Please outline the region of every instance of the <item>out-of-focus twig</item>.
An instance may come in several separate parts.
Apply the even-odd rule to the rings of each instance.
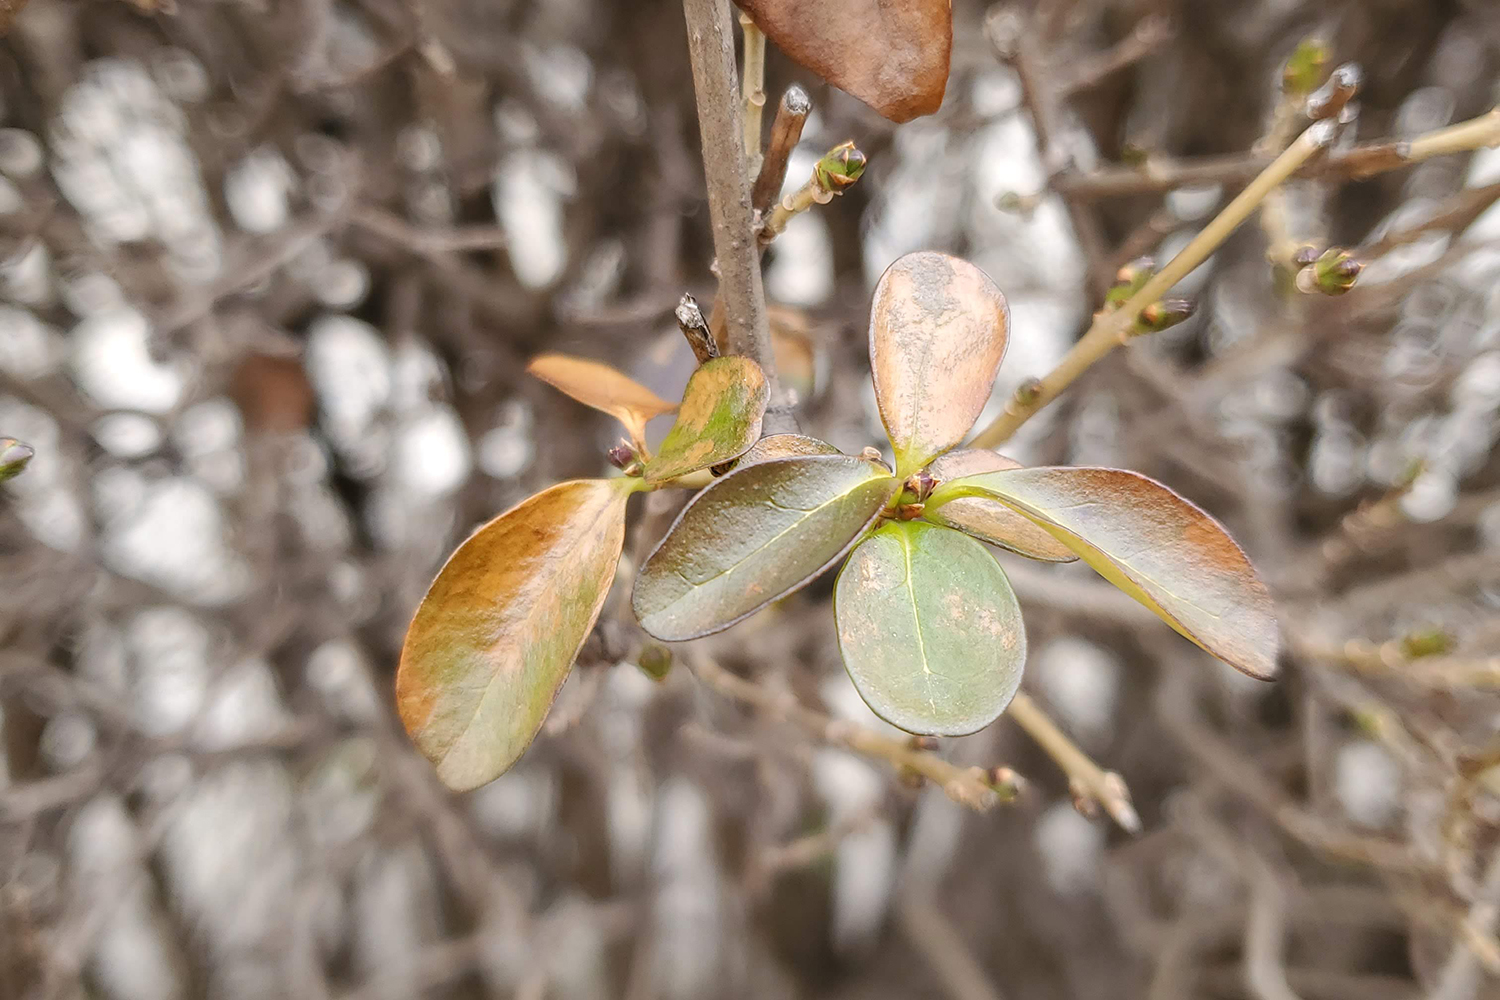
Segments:
[[[1131,833],[1139,833],[1141,821],[1132,804],[1128,788],[1120,775],[1103,770],[1077,746],[1025,692],[1017,692],[1006,713],[1053,759],[1069,778],[1070,787],[1079,803],[1092,803],[1101,808],[1123,829]]]
[[[705,655],[695,655],[687,659],[696,676],[720,693],[793,722],[818,739],[886,762],[898,770],[908,769],[931,781],[957,802],[975,810],[988,810],[1000,802],[1002,798],[989,783],[984,770],[977,767],[962,768],[929,751],[914,749],[906,742],[887,737],[853,723],[837,720],[807,708],[789,696],[779,695],[733,674]]]

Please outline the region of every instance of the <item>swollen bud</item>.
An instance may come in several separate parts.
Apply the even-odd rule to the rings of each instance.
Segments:
[[[609,462],[617,468],[630,475],[633,467],[638,468],[639,464],[639,456],[631,443],[622,439],[619,443],[609,449],[607,455]]]
[[[636,658],[636,664],[641,671],[653,680],[660,682],[666,678],[672,666],[673,658],[671,651],[663,646],[655,644],[648,644],[643,646]]]
[[[1299,96],[1309,94],[1323,81],[1323,74],[1331,54],[1327,43],[1316,37],[1309,37],[1302,40],[1284,65],[1282,76],[1282,88],[1285,93]]]
[[[828,193],[837,194],[857,182],[868,163],[865,154],[857,148],[851,139],[835,147],[822,157],[814,167],[814,177],[818,185]]]
[[[998,793],[1002,801],[1011,802],[1027,791],[1029,784],[1025,778],[1010,768],[1001,766],[988,769],[985,773],[985,782]]]
[[[1134,332],[1141,334],[1161,332],[1190,318],[1195,311],[1195,303],[1186,299],[1164,299],[1148,305],[1141,312]]]
[[[34,456],[35,452],[31,447],[12,438],[0,438],[0,482],[4,482],[20,474]]]
[[[939,742],[937,738],[929,735],[913,735],[908,741],[908,746],[910,749],[922,752],[936,752],[939,748]]]
[[[1110,312],[1119,309],[1143,287],[1155,273],[1155,261],[1149,257],[1143,257],[1121,266],[1115,277],[1115,282],[1105,295],[1104,310]]]
[[[1412,631],[1402,638],[1400,643],[1402,652],[1408,659],[1413,659],[1450,653],[1455,645],[1454,636],[1436,626]]]
[[[1308,293],[1319,293],[1329,295],[1341,295],[1349,291],[1355,284],[1364,265],[1354,258],[1350,252],[1342,248],[1334,247],[1328,249],[1311,264],[1305,267],[1298,273],[1296,283],[1299,290]]]

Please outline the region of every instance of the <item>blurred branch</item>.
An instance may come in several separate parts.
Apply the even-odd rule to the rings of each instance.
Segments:
[[[1017,691],[1006,713],[1053,759],[1069,778],[1070,787],[1077,801],[1101,806],[1121,828],[1132,834],[1141,832],[1141,821],[1131,802],[1128,788],[1120,774],[1104,771],[1076,745],[1026,693]]]
[[[1175,28],[1165,16],[1149,15],[1140,20],[1126,37],[1108,49],[1078,60],[1055,82],[1055,91],[1060,100],[1078,91],[1091,88],[1108,76],[1132,65],[1149,55],[1175,36]]]
[[[978,811],[987,811],[1002,800],[987,780],[985,771],[977,767],[961,768],[928,751],[914,749],[905,742],[887,737],[853,723],[838,720],[806,708],[788,695],[775,694],[748,680],[734,675],[706,656],[696,655],[687,660],[698,678],[721,694],[797,724],[815,738],[886,762],[899,771],[908,769],[932,781],[956,802]]]
[[[964,942],[960,931],[925,891],[903,891],[897,908],[897,916],[902,930],[908,939],[921,954],[938,977],[951,1000],[1001,1000],[1001,996],[984,968]]]
[[[1307,129],[1215,218],[1118,310],[1098,313],[1086,334],[1050,373],[1018,391],[998,417],[974,438],[971,447],[993,448],[1009,439],[1022,424],[1056,397],[1091,366],[1127,341],[1142,312],[1169,291],[1180,279],[1198,267],[1259,206],[1267,194],[1321,150],[1332,139],[1332,125],[1320,121]]]
[[[1247,181],[1266,169],[1272,162],[1271,155],[1250,153],[1181,159],[1151,157],[1144,167],[1122,165],[1099,168],[1085,173],[1064,173],[1053,179],[1054,190],[1087,200],[1155,192],[1190,185],[1213,183],[1235,184]],[[1407,166],[1433,157],[1493,146],[1500,142],[1500,109],[1494,109],[1466,122],[1433,131],[1409,141],[1385,139],[1364,143],[1299,169],[1294,176],[1324,179],[1359,179]]]

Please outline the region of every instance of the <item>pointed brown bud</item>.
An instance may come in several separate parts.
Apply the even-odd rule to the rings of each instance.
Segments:
[[[937,738],[929,735],[914,735],[908,741],[908,745],[911,749],[923,752],[936,752],[939,748],[940,744]]]

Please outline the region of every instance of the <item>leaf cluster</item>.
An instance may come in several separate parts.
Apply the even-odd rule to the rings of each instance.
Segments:
[[[877,715],[914,734],[959,735],[981,730],[1003,712],[1020,686],[1027,640],[1017,597],[985,543],[1049,563],[1080,559],[1202,648],[1256,678],[1274,675],[1279,638],[1270,596],[1243,552],[1214,519],[1160,483],[1133,472],[1101,468],[1028,468],[990,451],[960,448],[990,396],[1009,338],[1006,298],[978,267],[945,254],[921,251],[901,258],[880,279],[873,298],[869,334],[872,379],[895,466],[793,433],[759,438],[767,394],[764,376],[751,361],[733,356],[709,360],[690,379],[675,423],[653,457],[642,438],[645,421],[674,407],[609,368],[552,354],[536,360],[532,371],[581,401],[618,416],[632,436],[633,461],[622,479],[567,482],[543,491],[481,528],[454,553],[418,610],[403,651],[397,687],[402,719],[448,785],[466,789],[494,778],[515,760],[534,736],[602,606],[622,549],[627,497],[729,462],[735,466],[693,497],[637,573],[631,604],[642,629],[664,642],[686,641],[722,631],[804,586],[842,560],[833,600],[839,647],[854,686]]]

